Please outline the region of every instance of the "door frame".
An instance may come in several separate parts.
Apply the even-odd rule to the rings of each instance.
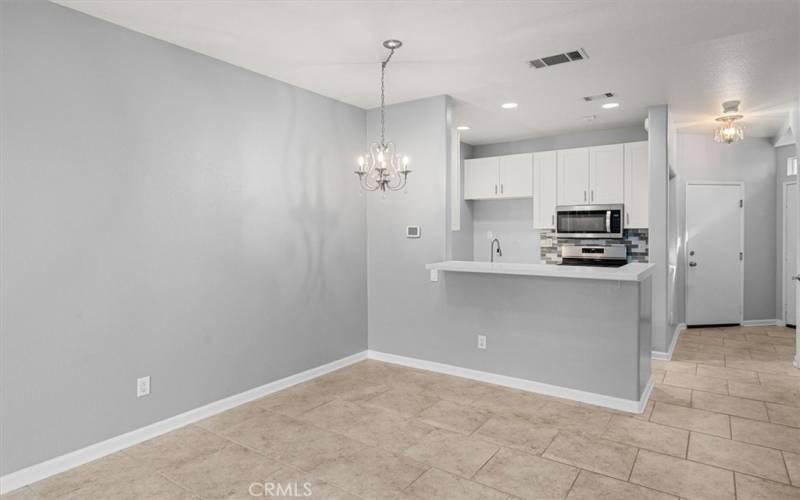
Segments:
[[[781,282],[782,290],[782,312],[780,320],[784,326],[787,324],[787,302],[785,297],[788,283],[787,282],[787,275],[785,267],[786,257],[786,243],[787,215],[788,213],[786,209],[787,191],[793,184],[795,189],[797,189],[798,180],[791,180],[782,182],[782,197],[781,201],[783,205],[782,228],[782,250],[781,254],[782,258],[781,262],[782,274]],[[800,197],[797,198],[800,202]]]
[[[739,186],[740,200],[744,201],[745,197],[745,186],[743,181],[687,181],[685,186],[684,195],[684,230],[683,239],[684,243],[682,252],[684,264],[684,311],[688,311],[689,294],[688,291],[689,269],[688,240],[687,208],[688,198],[687,192],[689,186],[700,185],[725,186]],[[744,208],[742,204],[740,211],[740,236],[739,247],[743,257],[739,262],[740,284],[740,308],[739,323],[741,324],[744,320],[744,263],[747,256],[744,253],[744,245],[745,225]],[[686,319],[688,324],[688,314]]]

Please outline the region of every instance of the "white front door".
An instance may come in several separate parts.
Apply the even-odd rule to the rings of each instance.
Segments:
[[[784,184],[784,260],[783,264],[784,316],[785,323],[789,325],[796,325],[796,291],[797,283],[792,277],[797,274],[797,239],[798,235],[797,226],[798,209],[797,202],[797,183]]]
[[[688,325],[736,324],[742,322],[742,281],[743,211],[740,202],[743,198],[743,190],[741,184],[721,183],[690,183],[686,187],[686,316]]]

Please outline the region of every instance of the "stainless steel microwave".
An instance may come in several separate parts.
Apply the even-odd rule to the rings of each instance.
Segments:
[[[556,210],[556,232],[558,238],[623,238],[623,204],[612,204],[610,205],[588,205],[558,206]]]

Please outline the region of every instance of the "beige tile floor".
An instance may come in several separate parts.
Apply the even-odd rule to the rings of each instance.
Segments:
[[[795,331],[777,327],[738,327],[684,331],[671,361],[652,364],[656,387],[644,415],[631,415],[591,406],[374,361],[365,361],[248,404],[11,493],[3,499],[250,499],[249,486],[260,483],[253,491],[265,498],[263,485],[298,488],[291,493],[322,499],[468,500],[473,499],[713,499],[800,499],[800,371],[792,367]]]

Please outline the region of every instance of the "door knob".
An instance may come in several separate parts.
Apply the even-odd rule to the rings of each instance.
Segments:
[[[689,262],[689,266],[692,267],[696,267],[697,265],[697,263],[693,261],[691,262]]]

